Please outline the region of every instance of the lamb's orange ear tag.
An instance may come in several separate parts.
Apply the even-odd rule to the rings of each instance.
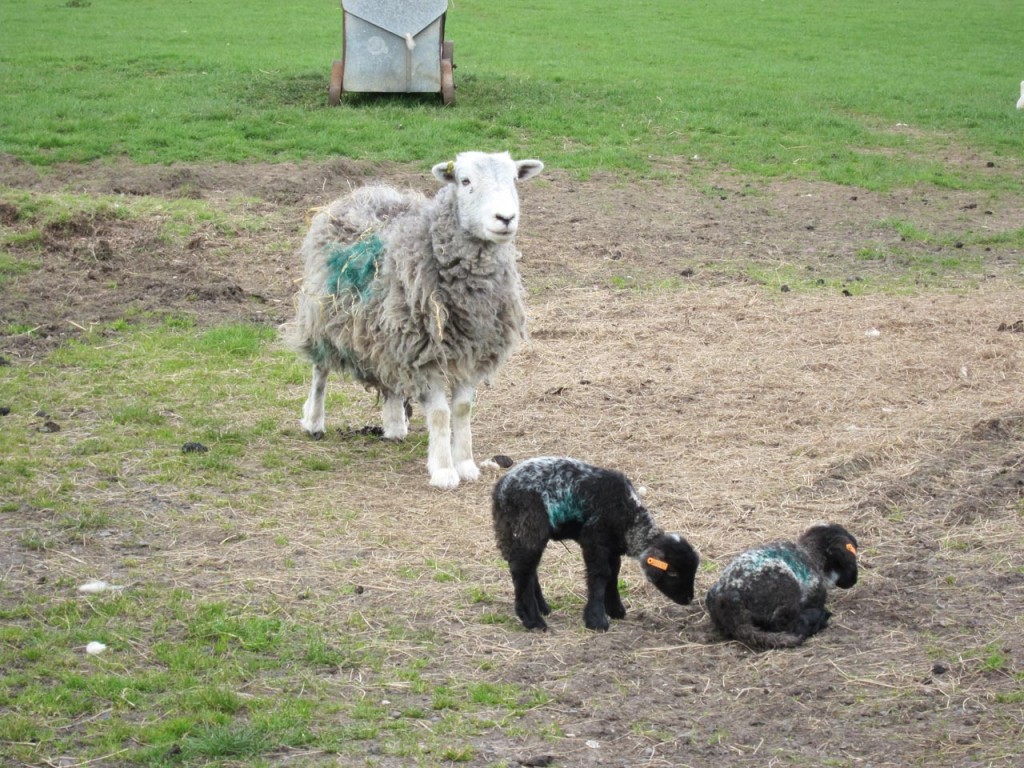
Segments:
[[[857,550],[855,546],[851,543],[848,542],[845,546],[846,549],[855,556],[857,555]]]
[[[657,559],[653,557],[648,557],[646,561],[647,565],[658,569],[663,571],[667,571],[669,569],[669,565],[665,562]]]

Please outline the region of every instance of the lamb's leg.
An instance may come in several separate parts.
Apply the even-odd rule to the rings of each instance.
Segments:
[[[428,455],[427,468],[430,475],[430,484],[441,489],[453,489],[459,485],[459,475],[455,468],[452,457],[450,409],[446,399],[444,386],[433,388],[423,395],[421,401],[428,428]]]
[[[611,553],[604,547],[586,543],[581,540],[581,544],[586,570],[588,598],[584,610],[584,621],[587,628],[598,630],[607,630],[609,626],[609,618],[605,608],[606,593],[611,575]]]
[[[610,572],[609,579],[605,588],[604,601],[605,610],[608,616],[615,619],[625,618],[626,610],[622,602],[618,589],[618,580],[621,564],[621,557],[617,555],[613,555],[609,558]]]
[[[543,595],[539,580],[539,577],[534,576],[534,588],[536,602],[540,613],[544,615],[550,615],[551,610]]]
[[[383,435],[384,439],[395,440],[404,440],[408,433],[408,421],[404,399],[390,392],[385,392],[382,410]]]
[[[311,389],[308,397],[303,406],[303,414],[300,424],[314,439],[321,439],[325,432],[325,412],[324,408],[326,385],[329,370],[326,366],[314,365],[313,368]]]
[[[541,614],[550,612],[542,595],[537,571],[541,557],[531,555],[525,556],[519,555],[512,558],[509,562],[515,593],[515,610],[518,617],[527,629],[538,629],[545,630],[547,626]]]
[[[794,629],[794,633],[801,635],[805,637],[809,637],[821,631],[827,627],[831,614],[826,608],[808,607],[802,610],[799,620]]]
[[[475,394],[475,388],[469,385],[460,384],[454,387],[452,398],[452,424],[453,462],[460,479],[473,482],[479,478],[480,472],[473,459],[472,437],[471,430],[471,412]]]

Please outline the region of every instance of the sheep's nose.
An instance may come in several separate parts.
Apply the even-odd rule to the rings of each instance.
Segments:
[[[507,227],[511,226],[516,217],[514,214],[509,216],[505,216],[500,214],[495,214],[495,217],[500,221]]]

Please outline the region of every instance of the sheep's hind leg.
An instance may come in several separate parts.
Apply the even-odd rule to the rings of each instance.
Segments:
[[[451,414],[443,386],[432,389],[422,396],[421,402],[428,427],[428,455],[427,468],[430,475],[430,484],[441,489],[452,489],[458,486],[460,477],[453,464],[451,440]]]
[[[404,440],[408,433],[408,421],[405,400],[401,397],[385,391],[382,412],[383,434],[384,439],[395,440]]]
[[[605,588],[604,600],[605,610],[608,616],[615,619],[623,619],[626,615],[626,610],[622,602],[618,589],[618,578],[621,566],[621,557],[613,554],[610,558],[610,566],[611,570],[609,578]]]
[[[300,423],[310,436],[319,440],[325,435],[325,410],[324,406],[326,386],[329,370],[326,366],[313,365],[312,382],[309,395],[303,406],[303,414]]]
[[[538,577],[534,577],[534,590],[536,602],[540,613],[545,616],[550,614],[551,610],[543,595],[543,594]]]
[[[466,481],[476,481],[480,475],[480,471],[473,458],[473,453],[471,427],[471,417],[472,407],[475,395],[475,388],[468,385],[458,385],[453,389],[452,400],[452,449],[454,466],[460,478]]]

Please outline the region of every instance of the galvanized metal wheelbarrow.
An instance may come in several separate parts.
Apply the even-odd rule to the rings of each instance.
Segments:
[[[343,92],[407,93],[440,93],[444,105],[452,105],[455,100],[453,42],[444,40],[444,26],[448,2],[444,0],[341,0],[343,15],[343,59],[333,61],[329,89],[329,105],[338,105]]]

